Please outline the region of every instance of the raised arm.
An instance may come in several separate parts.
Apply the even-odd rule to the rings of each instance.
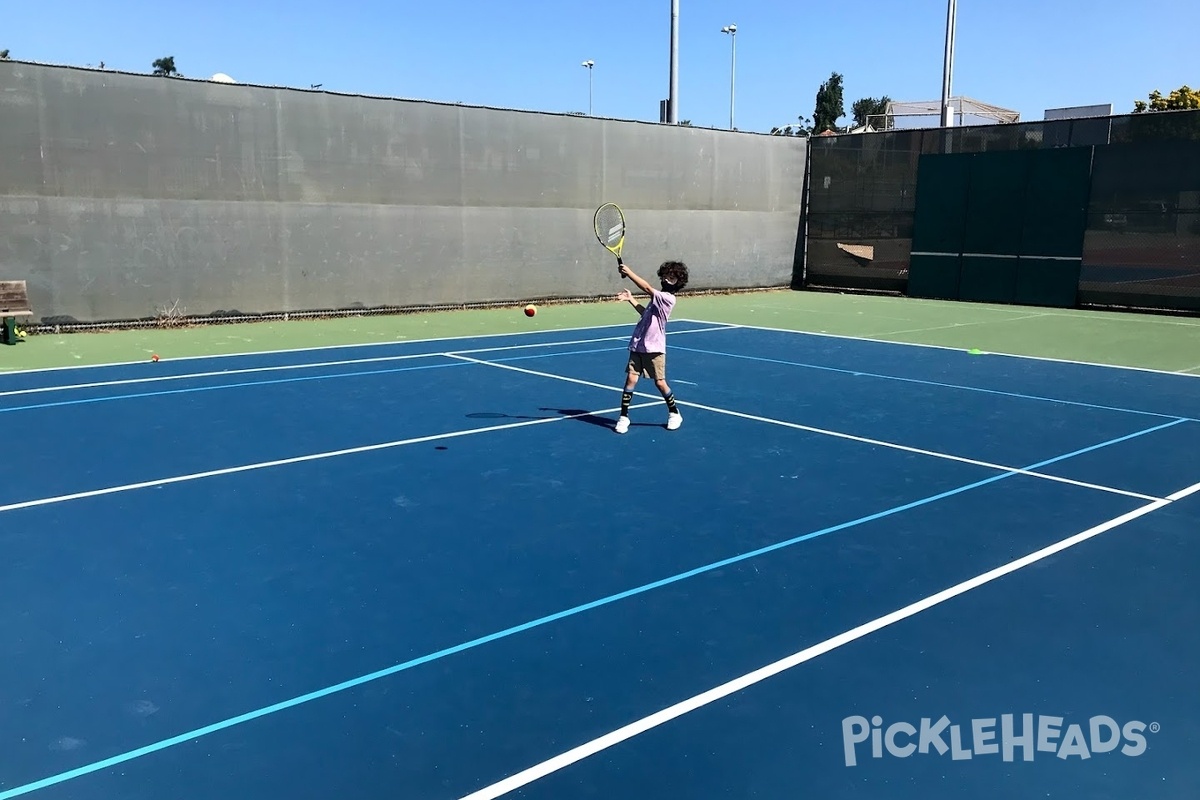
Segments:
[[[622,263],[619,268],[619,271],[622,276],[628,278],[645,293],[652,296],[657,290],[646,281],[631,270],[627,264]]]

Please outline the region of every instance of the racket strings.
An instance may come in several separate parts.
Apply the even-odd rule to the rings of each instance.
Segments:
[[[625,224],[621,214],[616,208],[603,208],[596,216],[596,232],[601,241],[610,246],[621,240],[624,234]]]

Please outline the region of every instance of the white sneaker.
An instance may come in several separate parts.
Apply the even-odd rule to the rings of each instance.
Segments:
[[[624,434],[629,430],[630,424],[630,419],[626,416],[620,416],[615,427],[615,432],[619,434]]]
[[[666,426],[668,430],[677,430],[681,425],[683,420],[680,412],[673,412],[668,414],[668,420]]]

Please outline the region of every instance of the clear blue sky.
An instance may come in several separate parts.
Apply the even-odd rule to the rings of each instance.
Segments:
[[[581,61],[594,60],[594,113],[599,116],[657,121],[659,100],[668,95],[670,0],[533,0],[448,2],[268,0],[186,2],[41,0],[5,3],[0,49],[9,48],[14,59],[150,72],[153,59],[171,54],[184,75],[204,78],[221,71],[245,83],[305,87],[318,82],[327,90],[554,112],[587,112],[588,74]],[[680,0],[679,117],[703,126],[727,127],[729,118],[731,41],[720,27],[737,23],[736,126],[761,132],[812,114],[816,89],[834,70],[844,74],[846,112],[856,98],[886,94],[897,100],[926,100],[940,97],[946,0],[861,0],[849,3],[784,0]],[[1200,62],[1195,37],[1200,28],[1200,0],[1005,0],[960,0],[954,92],[1019,111],[1022,119],[1040,119],[1048,107],[1112,103],[1122,113],[1155,88],[1166,92],[1183,84],[1200,87]]]

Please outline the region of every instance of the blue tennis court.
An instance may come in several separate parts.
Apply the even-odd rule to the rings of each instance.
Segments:
[[[691,321],[672,321],[667,373],[685,418],[679,431],[665,430],[666,407],[648,379],[639,384],[628,435],[613,434],[630,325],[26,372],[0,376],[0,416],[8,423],[9,459],[0,493],[3,528],[0,800],[331,798],[836,798],[1191,797],[1198,780],[1200,624],[1200,380],[1188,376]]]

